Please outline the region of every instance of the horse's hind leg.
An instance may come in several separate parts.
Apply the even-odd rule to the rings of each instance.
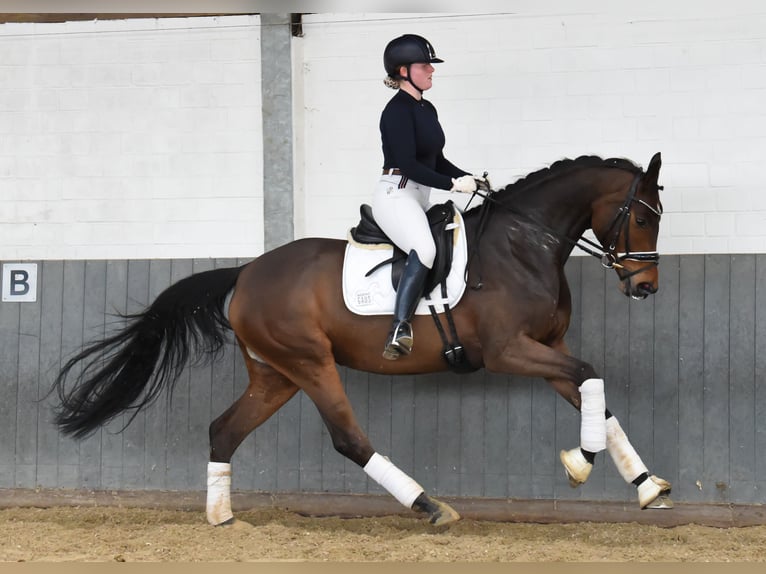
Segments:
[[[672,502],[668,497],[671,487],[670,482],[650,474],[647,468],[634,448],[614,415],[606,408],[606,447],[617,469],[626,482],[637,486],[640,508],[672,508]],[[561,460],[566,470],[571,486],[576,487],[585,482],[592,468],[592,464],[586,460],[580,448],[577,447],[568,451],[561,451]],[[549,382],[560,395],[580,411],[580,394],[577,385],[572,381],[560,379],[549,379]]]
[[[398,468],[388,458],[376,453],[368,438],[357,422],[350,403],[345,392],[334,361],[327,361],[321,364],[311,361],[300,361],[300,372],[295,373],[295,362],[291,374],[315,404],[328,429],[335,449],[341,454],[361,466],[368,475],[385,489],[407,508],[428,514],[430,523],[436,525],[448,524],[460,518],[458,513],[443,502],[430,498],[419,484]]]
[[[220,416],[212,422],[209,428],[210,442],[210,460],[208,467],[206,512],[208,521],[214,525],[228,524],[233,522],[230,498],[231,470],[230,461],[236,449],[247,436],[281,407],[298,391],[298,387],[288,379],[268,365],[251,358],[240,343],[249,376],[249,383],[244,393]]]

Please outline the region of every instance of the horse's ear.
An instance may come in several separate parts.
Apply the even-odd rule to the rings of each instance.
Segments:
[[[660,167],[662,162],[661,159],[661,154],[662,153],[658,152],[654,154],[646,171],[645,181],[651,184],[657,185],[658,180]]]

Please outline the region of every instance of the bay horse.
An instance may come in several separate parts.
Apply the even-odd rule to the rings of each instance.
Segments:
[[[53,384],[60,398],[55,421],[62,432],[81,439],[125,410],[137,413],[173,385],[191,357],[215,358],[232,329],[248,371],[249,383],[242,396],[209,425],[210,455],[208,465],[207,520],[215,526],[234,523],[230,500],[231,458],[242,441],[301,389],[312,399],[329,431],[335,450],[355,463],[406,507],[425,513],[432,525],[448,524],[460,517],[450,506],[429,496],[423,488],[385,457],[377,453],[357,421],[336,366],[389,375],[447,371],[441,341],[431,317],[415,316],[412,323],[418,339],[412,354],[391,362],[381,357],[391,318],[385,316],[361,316],[351,313],[343,303],[341,277],[346,240],[307,238],[285,244],[242,266],[196,273],[166,288],[145,311],[131,316],[123,330],[85,347],[65,364]],[[594,453],[606,448],[626,482],[636,484],[640,508],[669,506],[670,484],[649,472],[604,402],[603,382],[589,363],[571,356],[564,339],[570,321],[571,297],[563,266],[576,245],[602,258],[604,265],[616,270],[623,294],[640,300],[658,291],[657,244],[661,212],[658,178],[662,157],[655,153],[645,172],[630,160],[588,156],[561,160],[485,197],[484,203],[463,213],[470,248],[475,254],[466,267],[467,290],[452,314],[470,368],[544,379],[581,413],[581,446],[559,454],[572,486],[585,482],[592,468]],[[590,228],[601,245],[582,246],[580,237]],[[593,382],[592,399],[587,409],[585,387]]]

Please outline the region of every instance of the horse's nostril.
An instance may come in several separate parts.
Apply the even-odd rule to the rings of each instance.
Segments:
[[[638,289],[641,292],[648,295],[648,294],[652,294],[656,293],[657,289],[655,286],[648,282],[643,282],[639,284]]]

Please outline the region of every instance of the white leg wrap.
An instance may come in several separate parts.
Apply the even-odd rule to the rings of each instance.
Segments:
[[[375,452],[364,467],[365,472],[374,480],[384,488],[404,506],[410,508],[419,495],[425,490],[415,481],[395,466],[389,459]]]
[[[208,522],[213,525],[218,525],[232,518],[233,514],[231,508],[230,492],[231,482],[231,465],[228,463],[223,463],[209,462],[207,468],[207,490],[206,513]]]
[[[581,425],[580,444],[583,449],[595,453],[600,452],[606,448],[605,403],[604,384],[602,379],[588,379],[580,385],[581,400]]]
[[[629,441],[627,436],[621,427],[616,417],[613,416],[606,420],[606,443],[607,449],[619,472],[626,482],[630,483],[643,473],[648,473],[648,470]]]

